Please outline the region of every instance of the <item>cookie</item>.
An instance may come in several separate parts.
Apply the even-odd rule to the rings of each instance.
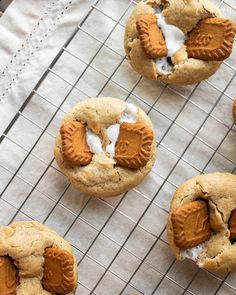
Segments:
[[[170,206],[167,230],[169,244],[175,255],[178,261],[187,258],[193,260],[199,267],[214,271],[228,272],[236,269],[236,262],[235,258],[236,250],[236,243],[234,239],[235,235],[235,215],[234,211],[236,207],[236,175],[228,173],[214,173],[196,176],[187,181],[178,188],[175,193]],[[209,223],[206,218],[206,211],[204,214],[204,218],[200,218],[201,225],[199,228],[207,229],[208,235],[210,230],[210,234],[208,237],[204,229],[200,231],[206,234],[204,239],[193,244],[179,243],[181,237],[184,240],[185,235],[180,236],[176,235],[176,221],[179,214],[186,214],[186,208],[192,208],[195,203],[206,203],[208,212]],[[190,220],[187,218],[182,226],[187,229],[196,228],[196,225],[189,228]],[[199,223],[198,219],[201,215],[195,216],[193,223]],[[196,236],[200,237],[199,232]],[[195,236],[193,231],[191,234]]]
[[[229,225],[230,233],[230,237],[233,241],[234,240],[236,239],[236,208],[235,210],[233,210],[230,218]]]
[[[193,58],[200,59],[208,61],[222,61],[230,56],[232,50],[234,39],[236,32],[235,26],[233,22],[229,20],[221,18],[209,18],[200,21],[194,29],[189,35],[188,41],[186,42],[188,57]]]
[[[234,121],[236,124],[236,100],[235,100],[233,105],[233,109],[232,109]]]
[[[76,281],[75,283],[74,266],[74,258],[72,254],[68,251],[57,248],[48,248],[45,250],[44,257],[45,261],[44,266],[44,270],[42,283],[44,288],[48,291],[54,294],[54,293],[63,294],[61,295],[67,294],[71,292],[75,289]]]
[[[152,14],[147,14],[142,16],[138,19],[138,20],[136,24],[137,30],[139,34],[141,44],[143,48],[143,49],[149,58],[153,58],[154,59],[163,57],[167,55],[167,49],[163,35],[162,30],[158,27],[157,23],[157,19],[156,15]]]
[[[63,139],[60,131],[58,133],[54,151],[56,160],[61,170],[75,188],[86,194],[98,197],[104,197],[115,196],[127,191],[139,184],[150,171],[155,161],[156,147],[152,123],[148,117],[140,108],[121,100],[113,98],[95,98],[82,101],[75,106],[64,118],[61,125],[65,126],[71,122],[77,121],[86,125],[86,138],[87,144],[92,155],[91,161],[86,165],[75,165],[68,161],[64,155],[63,148]]]
[[[218,50],[218,56],[217,60],[209,60],[199,59],[195,51],[197,58],[189,57],[187,50],[187,42],[191,43],[192,38],[188,41],[189,32],[194,32],[194,30],[202,20],[218,19],[222,17],[219,9],[207,0],[194,0],[186,2],[185,0],[151,0],[153,1],[146,0],[138,3],[131,14],[126,26],[124,45],[128,60],[133,69],[143,76],[153,80],[159,80],[168,84],[185,85],[196,83],[208,78],[215,73],[222,63],[222,58],[231,52],[232,49],[231,42],[226,42],[230,47],[225,54],[220,54],[221,50]],[[153,50],[151,46],[154,42],[145,43],[145,48],[142,39],[142,34],[137,27],[137,22],[147,15],[153,15],[152,19],[157,18],[157,25],[162,32],[168,52],[164,57],[151,57],[146,53]],[[191,55],[190,51],[193,52],[189,43],[189,54]],[[160,39],[159,31],[155,39]],[[207,42],[207,38],[203,37],[203,42]],[[202,52],[201,57],[204,57]]]
[[[13,260],[8,256],[1,256],[0,259],[0,293],[3,295],[15,295],[16,293],[16,289],[19,284],[18,270],[17,269],[14,264]]]
[[[0,237],[1,241],[0,258],[0,282],[1,290],[0,294],[7,295],[45,295],[53,294],[70,295],[75,294],[77,282],[77,268],[76,259],[72,251],[71,245],[55,232],[49,228],[35,221],[15,222],[8,226],[0,227]]]
[[[146,165],[149,159],[152,145],[154,137],[153,130],[149,128],[143,123],[123,123],[120,128],[120,132],[115,148],[115,156],[114,158],[117,164],[129,168],[138,169]]]
[[[61,126],[60,130],[62,142],[62,154],[64,159],[65,159],[72,164],[80,166],[81,165],[85,165],[90,163],[92,158],[92,154],[90,151],[86,141],[86,128],[85,124],[82,123],[77,121],[73,121],[65,123]]]
[[[196,246],[206,241],[210,238],[210,231],[209,216],[206,202],[199,201],[195,201],[188,204],[182,206],[173,211],[171,218],[173,229],[174,241],[177,246],[182,249],[191,248]]]

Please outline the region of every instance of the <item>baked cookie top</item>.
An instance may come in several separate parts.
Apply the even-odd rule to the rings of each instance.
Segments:
[[[191,258],[201,267],[217,271],[231,271],[236,269],[236,263],[235,259],[236,251],[236,216],[235,212],[236,206],[236,175],[228,173],[215,173],[197,176],[187,181],[178,188],[174,196],[170,207],[168,223],[167,227],[169,243],[177,259]],[[182,219],[184,219],[184,227],[180,227]]]
[[[229,20],[223,19],[219,10],[209,0],[192,0],[187,3],[183,0],[152,0],[148,1],[141,1],[134,9],[127,23],[124,41],[125,50],[132,67],[143,76],[152,79],[157,79],[167,83],[180,84],[184,85],[198,82],[205,79],[214,74],[224,59],[230,55],[236,31],[236,27],[234,23]]]
[[[47,295],[57,293],[63,295],[72,295],[75,291],[77,283],[77,266],[75,257],[72,252],[70,244],[61,237],[54,231],[36,221],[25,221],[23,222],[17,222],[7,226],[0,227],[0,263],[1,267],[0,274],[0,282],[1,290],[4,290],[4,294],[29,295]]]
[[[76,188],[88,194],[96,196],[113,196],[128,190],[138,184],[151,169],[154,163],[156,148],[152,123],[146,114],[139,108],[124,101],[113,98],[93,98],[78,103],[64,118],[59,132],[57,136],[55,148],[55,156],[58,164],[64,173]],[[71,121],[75,125],[83,124],[81,128],[85,128],[86,136],[83,140],[84,144],[82,156],[84,162],[80,165],[75,159],[75,166],[71,162],[72,156],[68,157],[63,148],[69,142],[65,142],[64,129]],[[74,144],[78,147],[82,144]]]

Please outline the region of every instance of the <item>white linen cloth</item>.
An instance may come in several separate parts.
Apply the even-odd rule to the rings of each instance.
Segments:
[[[92,0],[56,0],[33,0],[29,1],[25,0],[16,0],[8,7],[6,11],[0,19],[0,137],[25,100],[53,59],[57,53],[80,22],[93,2]]]

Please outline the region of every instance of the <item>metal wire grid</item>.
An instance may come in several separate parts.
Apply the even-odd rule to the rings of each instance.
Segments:
[[[227,69],[232,73],[223,88],[211,80],[204,82],[205,89],[209,86],[212,91],[216,91],[217,97],[208,109],[195,100],[194,96],[202,84],[187,88],[187,92],[180,87],[172,87],[157,82],[159,93],[150,99],[139,94],[137,90],[143,82],[152,87],[154,82],[148,82],[137,75],[134,82],[127,85],[116,79],[116,73],[128,62],[123,53],[109,43],[110,38],[117,28],[124,29],[124,22],[135,4],[134,1],[119,1],[124,11],[118,16],[114,16],[104,9],[105,0],[97,0],[74,33],[67,41],[1,137],[0,174],[9,176],[1,186],[1,208],[8,211],[8,215],[3,217],[2,223],[6,224],[18,219],[36,219],[53,227],[71,242],[77,254],[80,267],[80,276],[77,294],[232,294],[236,294],[236,287],[233,274],[224,276],[199,269],[190,262],[177,263],[170,252],[165,234],[165,225],[170,197],[182,180],[177,177],[175,182],[172,176],[182,174],[184,178],[211,170],[216,167],[235,173],[236,169],[236,158],[231,155],[222,146],[234,145],[235,133],[234,124],[217,115],[215,111],[225,97],[231,103],[233,99],[228,90],[236,79],[235,65],[225,62],[223,70]],[[161,155],[171,159],[171,165],[165,170],[159,172],[157,163],[151,173],[151,182],[147,182],[132,191],[113,199],[95,199],[76,194],[56,166],[51,152],[40,153],[45,143],[53,144],[56,129],[62,116],[73,102],[72,96],[91,97],[91,94],[84,90],[80,83],[90,70],[98,74],[103,83],[94,96],[101,96],[112,90],[118,91],[125,100],[133,101],[143,107],[151,118],[158,117],[169,123],[157,140],[157,146]],[[71,82],[55,69],[64,53],[84,65],[80,74],[75,81]],[[81,57],[79,52],[75,52],[69,47],[80,32],[98,44],[95,52],[88,61]],[[112,26],[103,41],[86,27],[86,23],[93,20],[97,14],[112,22]],[[104,48],[121,59],[109,74],[94,65],[94,62]],[[58,102],[43,94],[42,86],[49,76],[56,79],[50,87],[55,87],[59,84],[65,86],[65,96]],[[194,129],[178,120],[182,116],[189,104],[204,115],[204,120]],[[202,167],[187,156],[192,144],[202,145],[212,152]],[[157,107],[166,91],[182,101],[177,112],[173,115]],[[224,129],[224,135],[215,143],[207,140],[201,132],[211,119]],[[171,132],[175,127],[189,136],[187,144],[176,151],[167,139],[169,134],[176,140]],[[34,127],[37,132],[32,132],[32,144],[28,147],[22,139],[26,132],[19,133],[14,131],[19,121]],[[35,100],[40,100],[40,107],[50,110],[47,123],[39,125],[37,115],[29,107]],[[121,239],[116,238],[121,234],[118,230],[124,219],[130,224],[128,231]],[[133,215],[132,208],[126,205],[134,200],[142,206],[139,214]],[[56,176],[56,183],[51,191],[45,191],[42,183],[55,181]],[[34,178],[26,173],[27,167],[35,166],[38,172]],[[47,206],[42,203],[43,213],[35,215],[34,209],[43,199]],[[235,13],[235,8],[230,2],[217,1],[221,7],[225,5]],[[112,256],[107,252],[101,253],[101,248],[107,251],[105,244],[116,248]],[[84,231],[83,235],[88,237],[85,248],[81,246],[83,237],[80,236],[82,223]],[[9,195],[18,191],[22,198],[17,201]],[[147,186],[153,186],[153,178],[155,186],[154,193],[149,196]],[[9,166],[3,158],[12,158],[17,163]],[[98,254],[110,256],[109,262],[104,262],[100,256],[96,256]],[[27,189],[19,190],[19,182],[27,186]],[[71,207],[72,195],[76,195],[76,201]],[[72,206],[80,202],[77,212]],[[102,238],[105,242],[100,249],[99,242]],[[166,194],[170,196],[167,201],[162,201]],[[112,227],[115,219],[117,234]],[[154,219],[149,217],[150,211],[154,212]],[[129,80],[131,71],[124,77]],[[160,224],[149,225],[153,220]],[[160,128],[157,123],[157,135]],[[227,168],[221,163],[227,163]],[[36,202],[38,195],[40,200]]]
[[[12,1],[13,0],[8,0],[6,1],[0,0],[0,8],[2,12],[4,12],[10,4]]]

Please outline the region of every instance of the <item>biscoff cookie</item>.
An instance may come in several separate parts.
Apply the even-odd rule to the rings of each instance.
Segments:
[[[208,78],[215,73],[223,61],[231,54],[236,32],[236,27],[235,23],[222,17],[220,10],[216,7],[208,0],[194,0],[186,2],[185,0],[143,0],[136,5],[127,23],[125,32],[124,45],[128,59],[131,65],[137,72],[146,77],[155,80],[160,80],[166,83],[184,85],[193,84]]]
[[[229,223],[230,234],[230,238],[232,239],[236,239],[236,209],[232,212]]]
[[[152,123],[146,114],[139,108],[131,104],[121,100],[113,98],[94,98],[86,100],[80,102],[66,115],[61,124],[57,137],[54,151],[56,160],[63,173],[66,175],[74,187],[83,192],[89,195],[97,197],[107,197],[117,195],[129,190],[139,184],[150,171],[155,161],[156,151],[156,147]]]
[[[234,121],[236,124],[236,100],[235,100],[233,105],[233,109],[232,109]]]
[[[148,56],[149,57],[154,59],[166,56],[168,52],[163,34],[161,30],[157,25],[157,19],[156,15],[152,14],[147,14],[140,17],[136,24],[137,30],[138,30],[141,44],[145,52]]]
[[[35,221],[15,222],[8,226],[0,227],[0,291],[1,294],[18,295],[51,295],[55,294],[66,295],[70,295],[74,294],[77,286],[77,268],[76,259],[72,251],[71,245],[55,232],[49,228]]]
[[[206,241],[210,238],[210,226],[208,212],[206,203],[201,201],[195,201],[188,204],[183,205],[172,212],[171,217],[171,223],[172,221],[174,239],[176,246],[182,249],[191,248],[196,246]]]
[[[178,261],[187,258],[193,260],[199,267],[208,269],[208,270],[228,272],[236,269],[236,198],[236,175],[228,173],[213,173],[211,174],[199,175],[187,181],[178,188],[172,200],[170,208],[167,229],[169,243]]]
[[[186,48],[189,58],[193,58],[198,59],[209,61],[222,61],[230,56],[232,50],[232,46],[234,41],[234,37],[236,32],[235,24],[231,21],[227,19],[219,18],[208,18],[200,21],[194,29],[189,34],[188,39],[186,42]]]

